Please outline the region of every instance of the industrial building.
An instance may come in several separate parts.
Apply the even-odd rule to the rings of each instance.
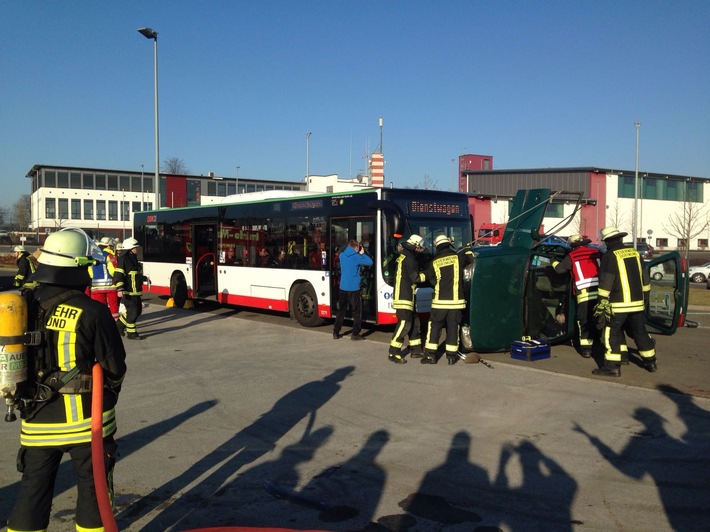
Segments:
[[[41,243],[47,234],[65,227],[81,227],[96,239],[105,236],[122,239],[132,234],[133,212],[153,209],[157,204],[161,208],[196,206],[227,195],[270,190],[305,190],[307,184],[303,181],[274,181],[209,175],[172,175],[160,173],[156,196],[155,176],[151,173],[110,169],[45,165],[34,165],[27,175],[32,181],[31,208],[31,228]]]
[[[710,195],[710,179],[706,178],[650,172],[638,172],[638,191],[635,191],[636,171],[594,167],[493,170],[493,156],[468,154],[459,156],[459,191],[469,193],[469,203],[474,220],[474,231],[484,223],[506,223],[511,200],[519,189],[548,188],[554,191],[582,192],[582,211],[559,234],[563,237],[577,232],[597,242],[600,229],[608,225],[614,225],[629,234],[628,241],[632,241],[634,204],[638,211],[636,234],[638,242],[644,242],[661,251],[686,248],[685,232],[677,230],[679,226],[691,227],[689,249],[694,250],[706,250],[710,239],[709,215],[705,198]],[[548,205],[544,226],[547,231],[572,212],[573,206],[562,201]]]

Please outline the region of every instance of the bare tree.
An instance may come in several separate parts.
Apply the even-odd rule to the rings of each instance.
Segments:
[[[13,216],[16,227],[21,231],[26,231],[29,227],[32,221],[31,206],[31,195],[25,194],[20,196],[13,206]]]
[[[425,174],[422,183],[418,184],[413,187],[414,189],[433,190],[438,190],[438,182],[430,178],[429,174]]]
[[[669,234],[678,238],[678,249],[683,252],[686,259],[688,258],[691,240],[707,229],[710,222],[707,210],[707,204],[703,205],[696,202],[686,200],[682,203],[682,207],[676,212],[672,213],[669,217],[667,223],[662,224],[663,229]]]
[[[170,157],[163,161],[162,171],[165,173],[175,175],[184,175],[189,174],[189,170],[183,159],[179,157]]]
[[[627,223],[624,209],[620,205],[618,198],[612,207],[607,212],[606,220],[605,225],[611,225],[617,228],[622,231],[624,231],[624,227]],[[632,231],[626,231],[630,233]]]
[[[7,216],[7,209],[4,207],[0,206],[0,226],[5,224]]]

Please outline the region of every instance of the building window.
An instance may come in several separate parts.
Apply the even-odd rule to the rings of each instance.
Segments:
[[[197,180],[188,179],[186,184],[187,202],[187,206],[195,206],[200,205],[200,199],[201,181]]]
[[[136,212],[141,210],[141,203],[139,202],[132,202],[132,204],[131,208],[132,212]]]
[[[81,200],[79,199],[72,199],[71,202],[71,219],[81,219]]]
[[[210,196],[216,196],[217,194],[216,183],[212,182],[208,182],[207,191],[207,195]]]
[[[678,248],[683,249],[687,248],[686,247],[686,239],[680,238],[678,240]]]
[[[97,220],[106,220],[106,204],[105,200],[97,200],[96,205],[97,216],[96,217]]]
[[[144,177],[143,180],[143,192],[149,193],[153,193],[154,192],[153,181],[153,177]]]
[[[698,239],[698,247],[704,249],[708,247],[708,239]]]
[[[697,182],[689,181],[686,184],[687,193],[686,194],[686,201],[697,202],[703,203],[702,187],[699,187]]]
[[[656,247],[661,248],[669,247],[668,246],[668,239],[666,238],[656,238]]]
[[[236,194],[236,183],[228,183],[227,186],[227,195],[231,195]]]
[[[545,213],[545,217],[554,218],[564,218],[564,205],[560,203],[552,203],[548,204]]]
[[[72,172],[70,175],[70,188],[75,189],[80,189],[82,188],[81,179],[81,174],[78,172]]]
[[[117,221],[118,219],[118,202],[116,201],[109,201],[108,204],[108,217],[109,221]]]
[[[648,178],[648,177],[643,180],[644,187],[643,198],[648,199],[658,199],[657,190],[657,180],[654,178]]]
[[[115,191],[119,190],[118,187],[118,176],[109,174],[108,176],[107,185],[107,190],[111,191]]]
[[[69,218],[69,203],[68,199],[64,198],[59,198],[58,205],[58,217],[61,221]]]
[[[96,189],[99,190],[106,190],[106,175],[104,174],[96,174]]]
[[[60,188],[69,188],[69,176],[68,172],[58,172],[58,178],[57,187]]]
[[[84,219],[87,220],[93,220],[93,200],[90,200],[86,199],[85,201],[84,199]]]
[[[119,178],[119,189],[123,191],[130,191],[130,180],[129,176],[125,175],[121,175]]]
[[[122,221],[126,221],[130,220],[130,202],[128,201],[122,201],[121,204],[121,219]]]
[[[56,187],[56,172],[52,171],[45,171],[44,175],[45,181],[45,183],[44,183],[46,187],[52,188]]]
[[[253,184],[247,184],[246,192],[248,193],[251,192],[255,192],[256,190],[255,185]]]
[[[152,202],[144,202],[143,205],[143,211],[149,211],[153,209],[153,205]]]
[[[132,176],[131,179],[131,190],[134,192],[142,192],[141,182],[141,178],[138,176]]]
[[[217,193],[218,196],[222,197],[226,196],[226,184],[224,183],[218,183],[217,188],[218,188]]]
[[[483,170],[490,170],[490,162],[492,162],[488,159],[484,159],[483,162]]]
[[[94,188],[94,174],[92,173],[84,173],[83,176],[83,189],[87,189],[90,190]]]
[[[56,218],[56,202],[55,198],[45,198],[45,217],[52,219]]]

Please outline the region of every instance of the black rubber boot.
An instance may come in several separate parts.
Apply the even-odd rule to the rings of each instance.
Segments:
[[[403,358],[401,354],[394,354],[390,353],[387,358],[392,362],[398,364],[406,364],[407,360]]]
[[[423,364],[436,364],[438,360],[434,357],[427,355],[425,355],[421,358],[420,363]]]
[[[594,369],[592,373],[593,375],[610,377],[620,377],[621,374],[619,366],[606,366],[606,365],[601,368]]]

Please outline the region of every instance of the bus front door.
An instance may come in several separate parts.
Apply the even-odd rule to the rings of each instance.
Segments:
[[[216,270],[217,266],[216,247],[216,225],[195,225],[193,228],[193,273],[194,277],[193,282],[194,297],[202,299],[215,298],[218,291]]]
[[[363,217],[361,218],[331,218],[330,256],[332,261],[331,268],[332,273],[331,278],[332,287],[331,294],[331,305],[333,316],[337,311],[339,291],[340,273],[339,253],[347,246],[349,241],[354,239],[361,243],[370,257],[375,261],[377,241],[375,234],[375,217]],[[366,268],[361,266],[362,317],[364,321],[377,323],[377,302],[375,286],[375,266]],[[350,311],[346,316],[351,317]]]

